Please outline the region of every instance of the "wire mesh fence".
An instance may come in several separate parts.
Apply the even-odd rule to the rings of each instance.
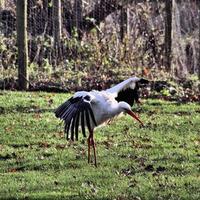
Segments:
[[[89,85],[100,84],[97,80],[111,80],[115,77],[126,77],[135,74],[145,75],[155,77],[158,71],[165,70],[165,23],[166,14],[165,11],[165,2],[160,0],[154,1],[132,1],[96,0],[27,0],[28,41],[29,73],[30,83],[40,81],[64,82],[66,84],[82,86],[85,79],[90,80]],[[199,44],[199,9],[197,0],[173,0],[172,19],[172,59],[170,73],[173,77],[186,77],[190,75],[197,75],[199,72],[199,53],[200,49]],[[3,80],[17,77],[17,71],[16,12],[16,0],[2,0],[0,4],[0,66],[1,72],[0,79]],[[101,82],[100,88],[104,87]]]

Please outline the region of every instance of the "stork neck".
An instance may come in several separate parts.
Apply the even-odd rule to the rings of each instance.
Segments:
[[[121,104],[119,104],[115,105],[113,108],[112,106],[112,111],[113,117],[120,114],[122,111],[123,113],[123,110],[120,105]]]

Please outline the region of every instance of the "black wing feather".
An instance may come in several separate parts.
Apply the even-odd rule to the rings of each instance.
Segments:
[[[97,125],[92,108],[91,107],[90,100],[90,96],[88,95],[84,97],[79,97],[71,98],[58,107],[55,112],[55,116],[65,121],[65,125],[64,129],[67,135],[67,139],[69,139],[69,131],[71,134],[71,140],[74,140],[74,133],[75,135],[76,140],[78,140],[78,131],[79,123],[80,123],[82,131],[83,136],[86,137],[85,130],[85,126],[86,124],[90,133],[92,130],[92,126],[91,121],[96,127]]]
[[[72,118],[71,131],[71,140],[74,141],[74,132],[75,122],[75,118],[76,117]]]
[[[67,132],[65,129],[65,131],[67,135],[67,140],[69,140],[69,133],[71,121],[71,119],[69,123],[65,123],[66,126],[67,124]]]
[[[136,82],[136,87],[134,89],[128,88],[119,92],[117,97],[115,98],[118,102],[123,101],[127,102],[130,106],[134,106],[133,105],[136,100],[136,103],[139,99],[139,93],[138,89],[139,89],[138,85]]]
[[[71,102],[70,102],[72,98],[70,98],[70,99],[58,107],[55,112],[56,117],[60,118],[65,111],[71,104]]]
[[[95,126],[97,126],[97,125],[93,112],[90,105],[89,107],[88,105],[88,109],[92,120]]]
[[[60,118],[66,121],[67,121],[68,117],[70,117],[72,114],[74,109],[71,105],[68,110],[68,108],[66,108],[65,113],[64,111]]]
[[[90,119],[89,113],[87,109],[85,111],[86,118],[86,122],[89,132],[93,131],[91,130]]]
[[[138,102],[139,100],[139,88],[143,86],[144,86],[149,83],[149,81],[145,79],[141,78],[138,82],[134,83],[136,84],[134,89],[130,88],[128,88],[119,92],[117,97],[115,98],[118,102],[123,101],[127,102],[130,106],[133,106],[134,102]]]
[[[84,137],[86,137],[85,130],[85,118],[84,111],[82,111],[81,116],[81,123],[82,133]]]
[[[65,123],[64,128],[64,132],[66,133],[66,137],[68,140],[68,135],[67,131],[69,124]]]
[[[79,120],[80,112],[78,112],[76,116],[75,129],[75,135],[77,141],[78,139],[78,134]]]

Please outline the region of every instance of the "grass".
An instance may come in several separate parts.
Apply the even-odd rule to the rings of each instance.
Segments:
[[[91,164],[87,164],[87,145],[84,138],[80,138],[79,142],[70,143],[66,141],[63,132],[63,125],[54,116],[52,111],[70,95],[66,94],[36,93],[27,93],[0,91],[0,193],[0,199],[73,199],[77,200],[86,199],[111,199],[122,200],[131,199],[135,200],[176,199],[194,200],[200,199],[200,108],[199,104],[190,103],[186,104],[179,104],[175,102],[168,102],[157,100],[146,100],[141,107],[134,107],[146,125],[146,128],[140,128],[137,122],[134,122],[127,116],[113,120],[111,125],[96,129],[95,133],[95,137],[97,145],[98,163],[98,169]]]

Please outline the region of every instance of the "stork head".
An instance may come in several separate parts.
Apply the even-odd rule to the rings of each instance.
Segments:
[[[144,125],[143,123],[136,114],[132,111],[131,107],[128,103],[124,102],[119,102],[119,107],[121,112],[127,113],[129,115],[133,118],[137,120],[143,127]]]

